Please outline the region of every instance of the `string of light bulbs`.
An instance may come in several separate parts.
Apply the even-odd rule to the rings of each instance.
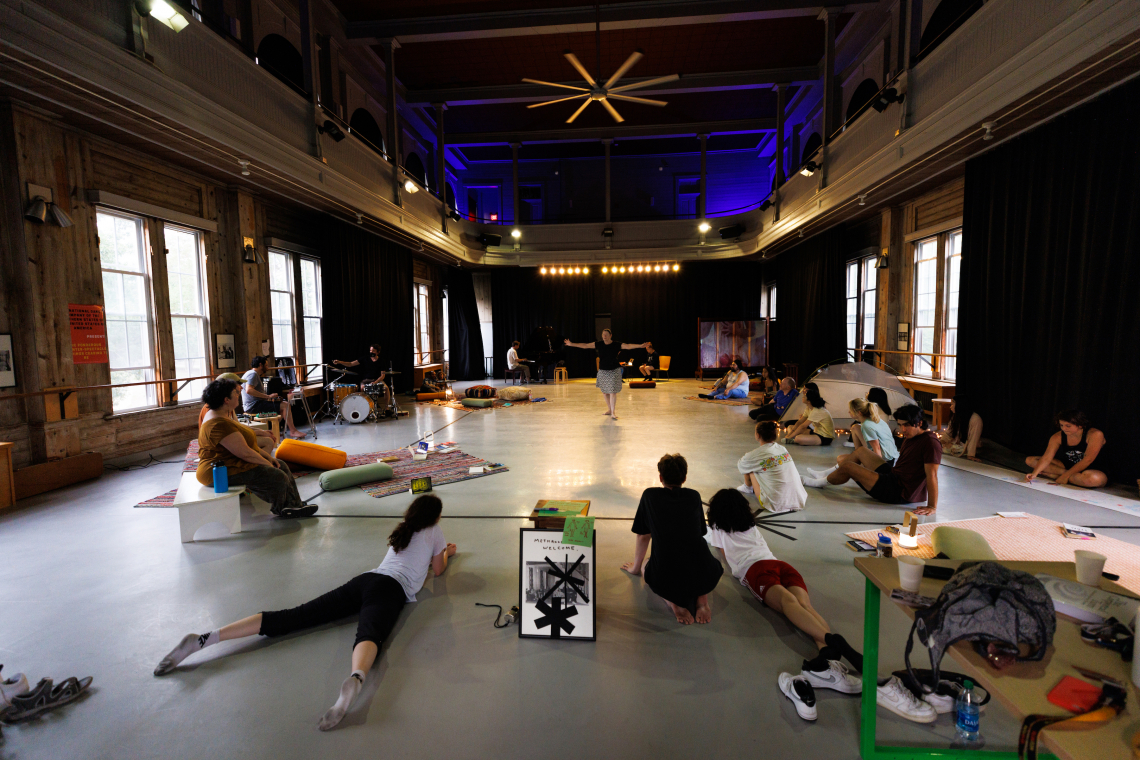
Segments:
[[[681,266],[675,262],[663,262],[646,263],[642,262],[634,264],[619,264],[602,266],[600,270],[601,274],[635,274],[679,272]],[[539,270],[541,275],[590,275],[590,266],[584,266],[542,265]]]

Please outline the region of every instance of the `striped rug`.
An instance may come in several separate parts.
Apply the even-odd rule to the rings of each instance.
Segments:
[[[756,405],[763,402],[764,393],[750,393],[748,399],[703,399],[698,396],[684,396],[684,400],[692,400],[725,405],[741,406],[752,405]]]
[[[390,463],[394,472],[393,479],[365,484],[359,486],[374,499],[410,491],[412,478],[431,476],[433,488],[443,485],[508,471],[508,467],[499,467],[493,470],[478,474],[469,473],[469,467],[489,465],[486,461],[457,450],[444,453],[429,453],[427,460],[415,461],[406,449],[383,452],[373,456],[399,457],[400,461]]]

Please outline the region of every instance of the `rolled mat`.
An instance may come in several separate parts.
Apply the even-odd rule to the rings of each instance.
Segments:
[[[323,446],[303,440],[286,439],[281,442],[275,453],[276,458],[292,463],[303,465],[316,469],[325,470],[333,470],[343,468],[347,460],[347,453],[341,450]]]
[[[656,388],[656,381],[630,381],[629,384],[630,388]]]
[[[442,399],[446,399],[447,395],[446,392],[433,392],[431,393],[417,393],[416,396],[417,401],[424,401]]]
[[[319,478],[320,487],[326,491],[332,491],[371,482],[388,480],[393,477],[393,470],[390,465],[380,462],[367,464],[327,471],[322,473]]]
[[[462,406],[470,407],[485,408],[493,406],[494,400],[491,398],[465,398],[461,400]]]

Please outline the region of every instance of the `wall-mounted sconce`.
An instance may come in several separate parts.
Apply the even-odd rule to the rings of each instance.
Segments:
[[[51,188],[28,183],[27,188],[30,200],[24,215],[26,220],[39,224],[45,224],[49,217],[61,228],[66,228],[72,226],[73,222],[67,214],[54,203],[54,195]]]
[[[814,161],[809,160],[801,167],[800,172],[801,175],[810,177],[818,170],[821,168],[821,164]]]
[[[135,6],[139,14],[143,16],[149,16],[177,33],[188,26],[188,20],[165,0],[136,0]]]
[[[254,239],[251,237],[243,237],[243,261],[247,263],[258,263],[258,257]]]
[[[325,120],[325,122],[317,127],[317,131],[322,134],[326,134],[337,142],[342,141],[346,135],[332,120]]]

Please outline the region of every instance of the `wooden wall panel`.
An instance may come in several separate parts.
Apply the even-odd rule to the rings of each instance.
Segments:
[[[160,163],[148,166],[124,160],[123,154],[102,151],[101,146],[91,151],[91,163],[92,167],[91,188],[104,190],[130,198],[199,217],[203,217],[203,186],[163,172]]]
[[[963,214],[964,194],[964,178],[959,178],[915,200],[910,204],[914,209],[914,228],[905,230],[904,234],[915,231],[934,228],[961,218]]]

